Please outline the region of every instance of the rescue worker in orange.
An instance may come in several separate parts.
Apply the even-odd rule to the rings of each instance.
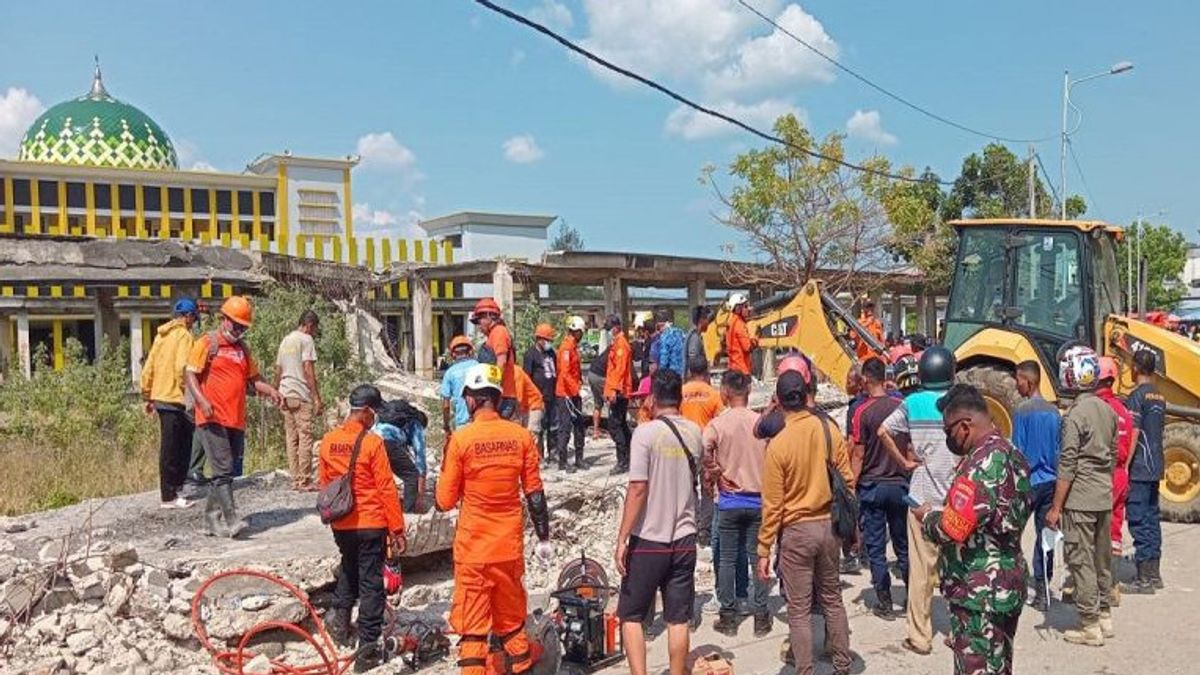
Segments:
[[[268,399],[278,408],[282,403],[282,397],[275,388],[264,380],[243,339],[252,322],[253,314],[249,300],[242,296],[232,296],[222,303],[220,327],[194,341],[186,369],[186,385],[195,403],[195,430],[213,472],[205,510],[205,518],[208,535],[214,536],[220,533],[232,538],[244,531],[248,524],[237,516],[232,484],[233,477],[241,475],[244,451],[247,388],[251,386],[257,395]],[[220,519],[224,519],[224,529],[220,527]]]
[[[862,311],[857,322],[879,343],[884,345],[885,335],[883,325],[875,314],[875,302],[868,298],[863,300]],[[858,359],[862,362],[876,355],[870,345],[860,337],[856,340],[857,344],[856,351]]]
[[[488,297],[481,299],[477,302],[470,320],[487,336],[484,345],[479,349],[478,360],[483,363],[490,363],[499,367],[503,374],[501,403],[498,412],[505,419],[512,419],[517,412],[518,407],[516,385],[516,354],[512,335],[504,321],[500,307],[493,298]]]
[[[379,390],[371,385],[359,385],[349,395],[350,414],[343,424],[327,433],[320,443],[318,470],[319,482],[322,488],[353,470],[351,488],[354,498],[353,511],[331,524],[335,542],[341,554],[341,565],[331,609],[324,620],[331,637],[341,644],[350,644],[350,615],[355,602],[359,604],[357,625],[358,643],[355,658],[355,672],[366,672],[382,664],[384,655],[380,639],[383,627],[386,597],[383,573],[385,557],[402,554],[406,547],[404,519],[383,438],[370,432],[383,401]]]
[[[462,394],[471,412],[471,422],[454,433],[448,445],[436,491],[436,507],[441,511],[460,508],[453,550],[455,582],[449,624],[460,635],[458,664],[463,675],[484,675],[489,665],[489,634],[503,646],[502,664],[497,664],[496,672],[526,673],[532,666],[529,642],[525,630],[527,599],[522,579],[524,572],[524,551],[522,493],[539,541],[535,550],[539,558],[549,564],[554,555],[549,529],[549,515],[540,475],[536,444],[526,429],[499,417],[503,373],[493,364],[479,364],[468,371]]]
[[[581,387],[582,383],[582,365],[579,353],[578,344],[587,326],[581,316],[572,316],[567,324],[567,333],[560,345],[557,354],[557,379],[555,392],[557,404],[554,417],[557,424],[555,444],[559,471],[573,472],[584,469],[584,441],[586,422],[582,409]],[[573,432],[574,438],[574,463],[568,466],[567,447]]]
[[[725,348],[728,360],[728,369],[750,375],[751,371],[751,354],[757,346],[757,339],[751,336],[746,323],[750,312],[750,307],[747,295],[740,293],[735,293],[730,296],[726,304],[730,313],[730,319],[725,334]]]
[[[518,368],[514,371],[516,411],[511,421],[517,421],[536,437],[541,424],[541,418],[545,410],[544,398],[533,380],[522,368]]]
[[[623,330],[621,317],[613,313],[606,319],[605,328],[611,332],[613,340],[608,350],[609,358],[604,387],[604,397],[609,406],[609,432],[616,446],[616,465],[612,471],[612,475],[627,473],[629,469],[631,432],[628,421],[628,403],[633,389],[632,382],[633,355],[631,346]]]

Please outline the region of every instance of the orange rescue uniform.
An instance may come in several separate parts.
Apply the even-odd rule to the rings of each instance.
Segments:
[[[617,334],[609,350],[608,365],[605,377],[604,395],[607,400],[616,394],[627,399],[632,391],[632,348],[623,332]]]
[[[368,431],[363,437],[353,479],[354,508],[351,512],[331,525],[334,530],[354,530],[385,529],[392,534],[402,534],[405,530],[403,514],[383,439]],[[364,426],[355,421],[348,421],[342,425],[328,432],[321,441],[319,452],[319,483],[323,487],[348,472],[354,444]]]
[[[515,397],[518,407],[518,413],[525,414],[532,410],[545,410],[544,400],[536,385],[523,368],[517,368],[514,373],[515,377]]]
[[[201,391],[212,405],[212,417],[205,416],[199,406],[194,409],[196,427],[212,422],[231,429],[244,430],[246,425],[246,386],[259,377],[258,367],[246,348],[228,340],[218,331],[218,348],[216,354],[210,357],[211,334],[206,334],[194,341],[188,360],[187,369],[198,376]]]
[[[557,369],[556,396],[572,398],[580,395],[582,379],[581,362],[576,341],[569,333],[560,344],[557,354]]]
[[[867,317],[865,314],[860,316],[859,322],[874,339],[881,344],[884,344],[885,336],[883,326],[880,320],[876,316]],[[858,338],[856,352],[860,361],[864,361],[875,355],[872,349],[864,339]]]
[[[499,638],[513,663],[512,672],[526,672],[531,666],[528,656],[530,647],[524,628],[528,603],[522,581],[524,570],[524,515],[523,496],[542,490],[538,452],[531,433],[515,423],[501,419],[494,410],[479,410],[470,423],[456,431],[450,438],[436,492],[437,507],[443,511],[460,507],[453,551],[455,584],[449,623],[460,636],[459,651],[461,673],[472,675],[484,675],[490,634]]]
[[[751,371],[751,353],[757,345],[757,340],[751,337],[745,320],[737,314],[731,314],[730,322],[725,334],[725,346],[728,359],[728,369],[749,375]]]
[[[718,391],[706,382],[692,380],[684,383],[682,387],[682,401],[680,405],[680,414],[685,418],[697,424],[702,430],[706,428],[709,422],[719,414],[724,407]]]
[[[506,325],[498,323],[488,332],[485,344],[496,356],[498,366],[500,357],[506,356],[507,360],[502,369],[503,374],[502,385],[502,397],[507,398],[517,398],[515,374],[516,368],[516,356],[511,334]]]

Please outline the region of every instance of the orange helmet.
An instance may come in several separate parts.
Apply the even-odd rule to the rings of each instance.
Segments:
[[[1115,382],[1118,378],[1118,368],[1114,358],[1107,356],[1103,356],[1099,358],[1099,367],[1100,369],[1099,380],[1111,379]]]
[[[450,341],[449,350],[452,353],[461,348],[466,348],[468,352],[472,352],[474,348],[470,339],[463,335],[457,335]]]
[[[489,314],[499,317],[501,314],[501,309],[495,300],[490,297],[481,298],[476,304],[471,319],[471,323],[477,323],[479,319],[482,315]]]
[[[246,327],[251,326],[253,312],[249,299],[244,296],[234,295],[225,300],[221,307],[220,313],[234,322]]]
[[[553,340],[556,333],[553,327],[547,323],[540,323],[535,330],[535,338],[549,340]]]

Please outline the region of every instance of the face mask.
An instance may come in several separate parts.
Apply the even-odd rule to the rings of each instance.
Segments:
[[[957,456],[963,456],[967,454],[969,450],[965,443],[959,441],[955,434],[962,423],[962,421],[957,422],[947,431],[945,440],[947,448],[951,453]]]

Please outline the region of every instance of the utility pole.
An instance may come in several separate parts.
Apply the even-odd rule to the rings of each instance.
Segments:
[[[1064,69],[1062,115],[1062,124],[1060,144],[1060,219],[1066,220],[1067,185],[1066,158],[1068,138],[1067,122],[1068,118],[1069,93],[1070,89],[1069,71]]]
[[[1133,287],[1133,253],[1134,243],[1131,237],[1127,236],[1125,241],[1127,252],[1127,294],[1126,311],[1127,315],[1131,315],[1135,313],[1136,304]],[[1139,211],[1133,234],[1136,234],[1137,225],[1141,220],[1141,211]]]
[[[1028,183],[1029,197],[1029,208],[1028,213],[1030,219],[1036,218],[1036,180],[1035,149],[1033,144],[1029,144],[1029,157],[1028,161],[1029,165],[1028,171],[1029,175]]]

